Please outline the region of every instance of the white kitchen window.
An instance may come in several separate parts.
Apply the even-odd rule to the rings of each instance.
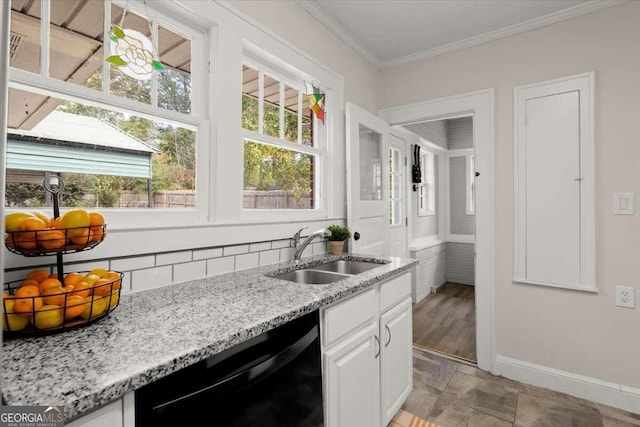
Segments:
[[[418,216],[424,216],[435,215],[435,191],[434,154],[430,152],[426,152],[420,155],[421,177],[421,182],[418,187]]]
[[[475,215],[475,159],[473,154],[468,154],[466,158],[466,215]]]
[[[325,126],[312,112],[305,90],[303,77],[290,72],[286,73],[254,60],[245,59],[242,68],[242,133],[244,149],[243,200],[243,210],[316,210],[321,207],[320,192],[322,182],[320,173],[325,147]]]
[[[10,31],[12,45],[10,59],[6,206],[11,207],[43,206],[45,202],[39,183],[45,175],[61,175],[68,185],[63,207],[120,208],[109,213],[110,221],[116,226],[165,224],[183,219],[200,222],[206,220],[209,195],[207,180],[209,127],[205,102],[208,50],[205,31],[193,26],[187,26],[153,8],[150,2],[108,0],[85,2],[67,2],[44,0],[37,2],[12,2]],[[157,46],[157,59],[165,69],[153,73],[149,80],[134,79],[105,60],[113,53],[103,45],[104,39],[111,43],[112,25],[140,32]]]

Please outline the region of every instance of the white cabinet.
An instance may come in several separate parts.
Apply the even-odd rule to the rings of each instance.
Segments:
[[[67,427],[135,427],[134,392],[129,392],[122,398],[100,407],[87,414],[65,423]]]
[[[381,366],[381,404],[383,425],[387,425],[405,401],[412,389],[412,321],[411,298],[406,299],[380,316],[380,334],[382,346],[380,362]]]
[[[347,337],[339,344],[325,352],[326,405],[331,409],[328,413],[327,425],[337,427],[347,427],[360,425],[373,426],[380,426],[380,411],[379,372],[378,361],[380,349],[379,342],[377,337],[378,325],[371,322],[365,329],[352,336]]]
[[[321,317],[325,406],[325,424],[329,427],[349,427],[359,425],[375,427],[386,426],[408,396],[412,388],[412,366],[411,277],[409,272],[390,280],[321,311]]]

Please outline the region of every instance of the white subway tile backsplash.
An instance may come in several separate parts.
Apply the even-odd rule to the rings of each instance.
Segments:
[[[180,252],[174,252],[158,254],[156,256],[156,266],[159,266],[173,264],[183,263],[191,261],[192,257],[191,251],[182,251]]]
[[[280,250],[278,249],[275,249],[271,250],[260,252],[259,264],[260,266],[274,264],[279,262],[280,258]]]
[[[292,248],[288,247],[290,248],[284,248],[280,249],[280,261],[283,262],[292,260],[294,252]]]
[[[96,268],[104,268],[109,270],[109,260],[96,260],[98,261],[93,261],[78,263],[64,263],[63,270],[65,274],[72,272],[87,272],[92,270]],[[53,270],[54,274],[58,269],[54,266]]]
[[[257,267],[259,266],[259,253],[248,253],[250,254],[237,255],[235,262],[235,270],[242,270]]]
[[[131,272],[123,272],[123,277],[121,287],[123,293],[130,292],[131,290]]]
[[[218,275],[234,271],[235,265],[235,257],[224,257],[222,258],[218,258],[207,260],[206,276],[211,276]]]
[[[213,249],[209,249],[197,250],[193,251],[193,259],[194,261],[204,259],[208,259],[221,257],[223,254],[223,249],[221,248],[211,248]]]
[[[249,251],[251,252],[255,252],[267,250],[271,249],[271,242],[262,242],[258,243],[254,243],[250,244],[250,248]]]
[[[155,266],[155,256],[151,255],[146,256],[127,258],[117,259],[111,260],[110,265],[111,270],[119,271],[123,271],[143,269]]]
[[[203,260],[181,264],[177,264],[173,266],[173,282],[180,282],[202,278],[206,276],[206,261]]]
[[[291,247],[291,239],[286,239],[282,240],[277,240],[272,242],[272,246],[270,246],[274,249],[281,248],[286,248]]]
[[[323,254],[327,252],[327,247],[328,245],[326,241],[321,241],[319,242],[313,243],[313,247],[312,252],[315,255],[319,254]]]
[[[224,247],[224,254],[225,258],[227,256],[240,254],[247,253],[249,250],[249,246],[250,245],[247,244],[243,245],[236,245],[232,246]]]
[[[4,276],[4,281],[7,282],[11,282],[20,280],[24,280],[26,276],[29,272],[40,268],[30,268],[28,269],[13,271],[5,271]],[[45,270],[50,271],[49,268],[44,268]]]
[[[131,285],[133,291],[156,288],[162,286],[172,283],[172,266],[165,266],[133,271],[132,274]]]

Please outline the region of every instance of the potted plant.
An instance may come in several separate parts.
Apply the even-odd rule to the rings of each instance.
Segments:
[[[344,241],[350,237],[351,233],[349,229],[345,227],[338,225],[330,225],[328,228],[332,233],[330,237],[328,237],[329,243],[329,250],[332,255],[340,255],[343,251]]]

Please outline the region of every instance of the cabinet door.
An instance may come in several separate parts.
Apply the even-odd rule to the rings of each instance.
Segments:
[[[377,336],[378,326],[377,322],[370,324],[364,329],[324,352],[326,417],[326,426],[331,427],[380,426],[380,409],[379,366],[380,343]]]
[[[118,399],[118,400],[101,407],[70,422],[64,423],[69,427],[123,427],[123,403],[122,399]]]
[[[412,322],[411,301],[410,296],[386,312],[380,318],[380,333],[382,349],[381,354],[381,379],[382,415],[383,425],[387,425],[405,401],[412,389]]]

